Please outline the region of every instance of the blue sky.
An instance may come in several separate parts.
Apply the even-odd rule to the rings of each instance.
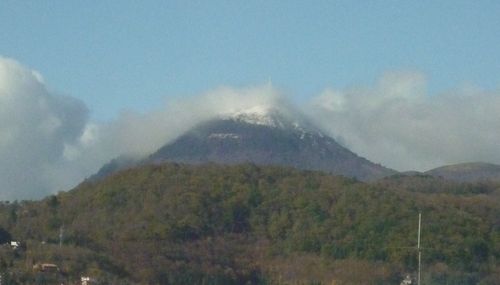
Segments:
[[[104,163],[122,155],[146,156],[198,123],[218,114],[268,104],[293,103],[326,133],[359,155],[397,170],[426,170],[449,164],[480,161],[500,164],[498,148],[500,119],[500,1],[388,1],[123,1],[77,1],[67,0],[33,1],[0,0],[0,200],[34,198],[69,189],[97,171]]]
[[[48,86],[57,92],[79,98],[89,107],[93,121],[112,120],[123,109],[145,112],[173,98],[192,96],[223,85],[239,87],[266,83],[269,79],[297,102],[306,101],[326,88],[344,89],[354,86],[371,85],[383,72],[405,70],[422,72],[427,77],[430,94],[440,93],[466,84],[489,90],[500,87],[500,1],[208,1],[7,1],[0,1],[0,55],[14,59],[42,73]]]

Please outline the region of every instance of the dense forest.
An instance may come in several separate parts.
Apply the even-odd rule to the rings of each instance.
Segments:
[[[55,280],[77,285],[81,276],[89,276],[98,284],[399,284],[406,274],[415,275],[417,268],[417,234],[418,212],[422,213],[422,284],[498,284],[500,277],[500,183],[459,183],[424,175],[407,176],[397,175],[371,183],[365,183],[349,178],[279,167],[262,167],[249,164],[235,166],[163,164],[122,171],[100,181],[87,181],[72,190],[37,201],[3,202],[0,206],[0,241],[5,244],[11,240],[20,241],[21,247],[14,249],[8,245],[0,246],[0,273],[7,284],[54,284]],[[44,263],[56,264],[60,271],[50,273],[33,270],[34,266]]]

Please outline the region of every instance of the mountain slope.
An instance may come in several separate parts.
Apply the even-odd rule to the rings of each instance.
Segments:
[[[261,165],[278,165],[289,166],[301,169],[326,171],[333,174],[356,178],[362,180],[372,180],[384,177],[396,172],[373,163],[355,154],[318,130],[304,119],[293,117],[281,110],[258,108],[221,117],[201,124],[183,135],[171,143],[165,145],[147,159],[147,163],[156,163],[166,161],[182,162],[192,164],[211,162],[226,164],[236,164],[249,162]]]
[[[500,181],[500,165],[498,165],[487,163],[475,162],[477,163],[467,163],[444,166],[430,170],[424,173],[431,175],[438,176],[450,180],[462,182],[471,182],[492,180],[493,181]]]

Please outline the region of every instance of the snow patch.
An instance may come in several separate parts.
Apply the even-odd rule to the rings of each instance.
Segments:
[[[256,106],[251,108],[234,112],[228,115],[229,118],[240,122],[257,125],[267,126],[275,128],[284,128],[285,124],[280,117],[278,111],[268,106]]]
[[[241,137],[239,135],[232,133],[213,133],[208,136],[209,139],[240,139]]]
[[[304,140],[307,135],[319,135],[321,138],[325,136],[316,128],[299,115],[296,114],[290,110],[270,105],[258,105],[253,107],[244,109],[234,110],[233,111],[220,116],[221,119],[227,119],[254,125],[265,126],[273,128],[289,129],[299,133],[300,139]]]

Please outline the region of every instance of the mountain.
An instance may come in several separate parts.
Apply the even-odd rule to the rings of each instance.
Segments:
[[[139,159],[123,155],[113,159],[107,163],[98,170],[98,172],[87,179],[89,181],[97,181],[114,173],[127,169],[138,166],[141,160]]]
[[[251,109],[224,115],[212,120],[204,122],[181,136],[171,143],[165,145],[146,159],[147,163],[157,163],[166,161],[196,164],[211,162],[222,164],[237,164],[249,162],[261,165],[276,165],[289,166],[300,169],[325,171],[329,173],[351,177],[366,181],[381,178],[395,173],[395,171],[373,163],[359,156],[339,144],[332,138],[324,134],[306,119],[287,110],[260,106]]]
[[[500,181],[500,165],[491,164],[489,163],[476,162],[474,163],[466,163],[444,166],[433,169],[424,173],[434,176],[441,177],[445,179],[461,182],[493,181]]]
[[[334,139],[324,134],[301,114],[288,108],[278,108],[274,106],[257,106],[249,109],[223,114],[204,122],[189,130],[172,142],[166,144],[147,157],[139,160],[123,157],[118,158],[105,165],[90,180],[99,179],[117,171],[141,165],[154,164],[165,162],[177,162],[191,164],[214,163],[230,165],[244,163],[253,163],[259,165],[275,165],[288,166],[305,170],[317,170],[367,181],[374,180],[394,174],[395,171],[369,161],[337,143]]]

